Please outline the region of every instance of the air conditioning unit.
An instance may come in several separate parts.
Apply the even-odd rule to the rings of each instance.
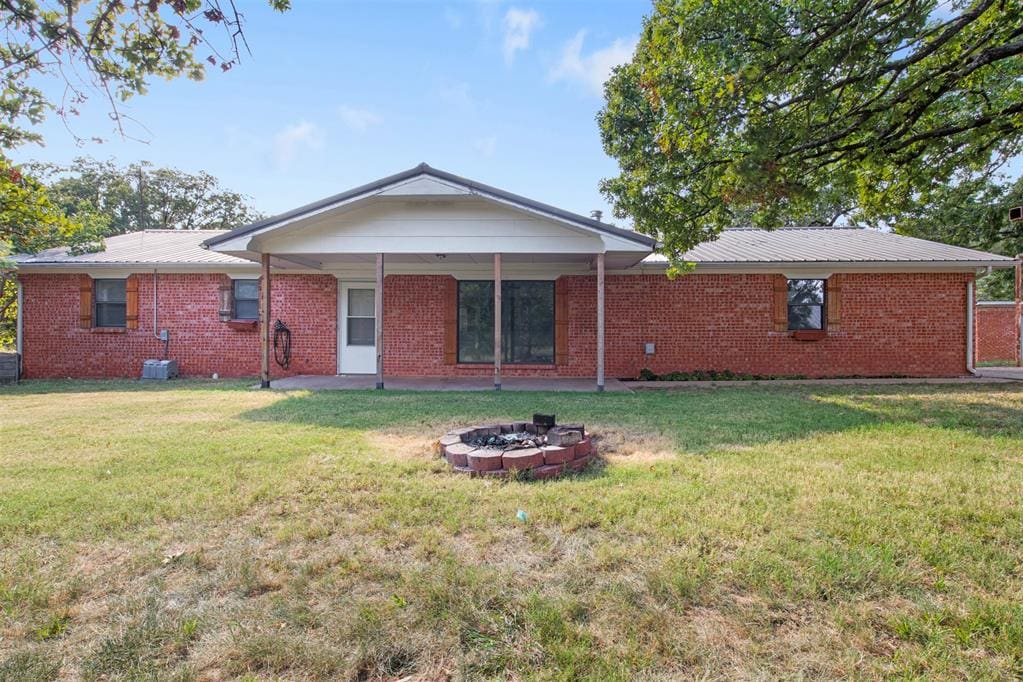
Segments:
[[[166,380],[178,377],[178,366],[176,361],[172,360],[145,360],[143,364],[142,380]]]

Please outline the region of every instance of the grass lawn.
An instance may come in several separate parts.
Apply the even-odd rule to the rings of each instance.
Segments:
[[[75,382],[0,387],[0,680],[97,679],[664,679],[740,677],[1019,677],[1023,671],[1023,386],[743,387],[629,394],[259,392],[238,383]],[[452,474],[436,456],[432,442],[447,429],[476,422],[527,419],[535,410],[586,423],[601,451],[601,461],[580,475],[548,482],[478,480]]]

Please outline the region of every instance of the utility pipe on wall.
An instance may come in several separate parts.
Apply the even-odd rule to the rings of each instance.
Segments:
[[[974,364],[974,280],[967,281],[966,294],[966,311],[967,315],[966,322],[966,368],[969,373],[976,374]]]
[[[153,274],[153,334],[156,339],[162,341],[164,345],[163,356],[164,360],[168,359],[169,347],[169,330],[160,331],[158,323],[158,271],[154,267]]]
[[[16,281],[16,286],[16,351],[18,358],[17,378],[20,380],[23,361],[23,343],[24,327],[23,314],[24,300],[23,287],[20,281]]]
[[[1023,301],[1021,301],[1021,295],[1023,295],[1023,254],[1017,254],[1016,258],[1014,284],[1015,318],[1016,352],[1016,366],[1019,367],[1023,362]]]

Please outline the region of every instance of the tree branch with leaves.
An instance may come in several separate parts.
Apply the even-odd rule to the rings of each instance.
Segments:
[[[767,228],[796,223],[821,224],[838,219],[873,225],[896,225],[905,211],[919,208],[921,197],[937,186],[988,176],[1020,153],[1023,138],[1023,5],[1019,0],[934,1],[898,0],[725,0],[713,3],[659,0],[645,25],[632,62],[618,68],[605,86],[605,105],[598,118],[605,150],[619,162],[621,173],[601,183],[618,216],[632,218],[638,230],[660,238],[678,267],[685,251],[739,222]]]

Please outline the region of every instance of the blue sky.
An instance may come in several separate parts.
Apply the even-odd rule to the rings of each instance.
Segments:
[[[230,188],[251,196],[257,210],[277,213],[422,162],[580,213],[609,208],[597,189],[600,178],[615,174],[616,164],[603,153],[594,117],[602,103],[600,86],[612,65],[629,58],[649,2],[345,2],[326,0],[294,0],[294,10],[280,16],[259,0],[241,0],[252,54],[228,74],[211,68],[204,82],[153,80],[148,94],[131,100],[123,110],[137,122],[128,131],[145,143],[115,135],[100,97],[94,97],[70,124],[79,137],[103,136],[106,142],[78,144],[55,115],[42,126],[46,147],[25,146],[13,154],[18,161],[33,159],[64,163],[81,154],[126,163],[143,159],[189,171],[207,170]]]

